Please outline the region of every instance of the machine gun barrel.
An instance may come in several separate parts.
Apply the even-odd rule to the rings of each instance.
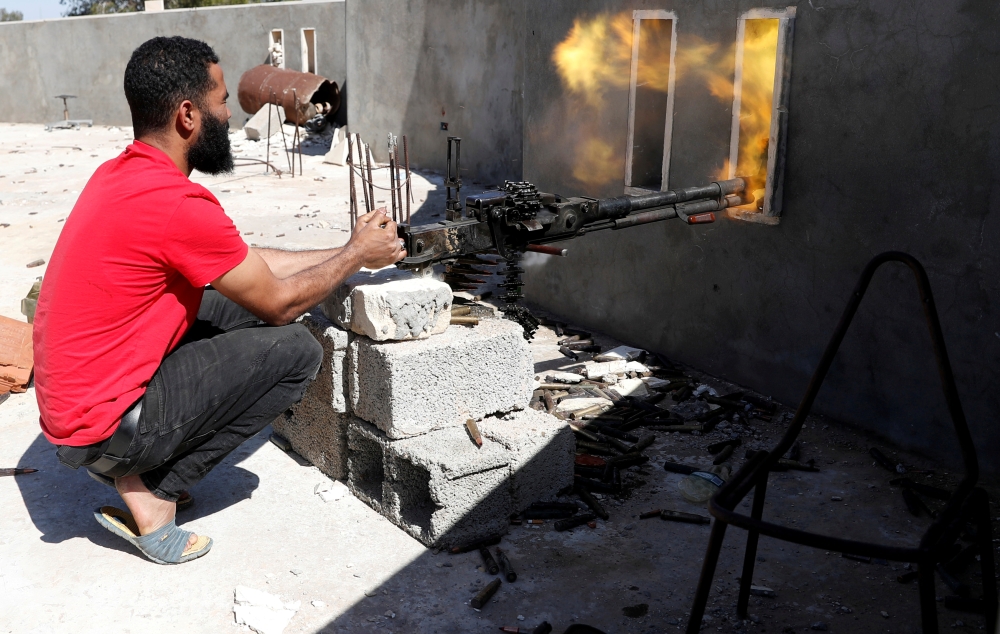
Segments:
[[[550,243],[563,241],[598,230],[623,228],[680,217],[687,224],[699,224],[715,221],[714,212],[753,201],[745,194],[746,183],[741,177],[705,185],[654,193],[599,199],[561,196],[537,192],[530,183],[507,183],[502,191],[467,197],[465,215],[460,208],[451,211],[446,221],[420,226],[399,225],[398,230],[409,256],[398,265],[404,268],[422,268],[440,261],[495,249],[504,258],[511,252],[531,250],[544,253],[565,255],[565,249],[539,248]]]
[[[711,199],[719,200],[727,196],[743,194],[746,186],[743,178],[735,178],[729,180],[714,182],[707,185],[632,196],[628,195],[601,200],[599,206],[602,214],[609,218],[621,218],[634,212],[660,208],[696,200]],[[717,207],[705,211],[716,211],[722,208]]]

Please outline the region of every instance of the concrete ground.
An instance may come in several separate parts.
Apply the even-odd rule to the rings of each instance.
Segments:
[[[610,632],[676,632],[683,627],[707,540],[709,527],[638,519],[639,512],[660,508],[706,513],[679,495],[680,476],[663,471],[663,460],[706,466],[712,463],[705,446],[726,436],[721,430],[701,437],[662,433],[647,453],[652,461],[632,476],[645,482],[626,499],[605,498],[611,520],[560,534],[550,526],[513,526],[502,542],[520,575],[479,612],[467,604],[475,592],[493,578],[482,571],[478,554],[447,555],[426,549],[334,483],[339,498],[325,503],[313,490],[326,479],[318,470],[267,442],[269,428],[235,452],[192,491],[197,503],[178,517],[183,527],[212,536],[216,543],[210,555],[183,566],[156,566],[93,521],[92,512],[103,504],[122,504],[112,490],[57,464],[53,449],[39,434],[33,388],[0,404],[0,467],[34,467],[39,473],[0,479],[0,632],[227,632],[233,628],[233,589],[242,584],[302,603],[285,632],[495,632],[503,625],[530,628],[547,619],[557,634],[576,621]],[[738,621],[733,614],[744,532],[732,528],[720,562],[705,632],[919,632],[916,586],[897,583],[902,564],[861,563],[829,553],[761,539],[755,582],[775,590],[774,598],[752,598],[749,621]],[[0,139],[0,226],[0,314],[20,319],[19,302],[45,267],[26,268],[26,263],[51,256],[61,225],[89,176],[100,163],[117,155],[132,138],[129,129],[102,128],[45,133],[41,126],[1,124]],[[835,421],[812,418],[802,434],[802,459],[816,459],[820,473],[789,472],[772,475],[765,516],[799,527],[896,544],[914,543],[930,520],[908,515],[898,490],[887,484],[892,475],[873,464],[867,449],[878,445],[895,461],[936,474],[917,478],[940,487],[956,483],[958,474],[921,456],[907,454]],[[303,159],[304,177],[266,175],[259,164],[238,168],[234,176],[194,178],[214,191],[249,243],[300,249],[339,245],[347,241],[347,170],[321,163],[324,146],[316,144]],[[416,220],[429,222],[443,205],[440,176],[415,174]],[[538,372],[574,365],[558,352],[554,332],[542,327],[532,346]],[[785,409],[771,422],[754,420],[742,430],[745,448],[772,447],[783,429]],[[981,631],[982,617],[947,610],[939,603],[941,625],[949,631]],[[263,158],[263,143],[236,143],[235,155]],[[626,618],[622,608],[647,604],[646,616]],[[722,394],[736,387],[698,374]],[[979,593],[974,566],[962,576]],[[271,158],[281,168],[286,160],[277,148]],[[952,592],[939,584],[939,597]],[[598,335],[598,344],[616,343]]]

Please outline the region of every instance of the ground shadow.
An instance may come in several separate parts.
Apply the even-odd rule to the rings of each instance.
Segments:
[[[92,517],[94,511],[104,505],[123,506],[123,502],[115,491],[89,477],[84,469],[73,470],[60,464],[56,458],[54,447],[40,433],[22,455],[17,464],[39,469],[36,473],[16,477],[16,482],[32,523],[42,534],[40,538],[45,543],[59,543],[77,537],[84,537],[98,545],[131,552],[124,541],[102,528]],[[190,509],[181,512],[178,517],[179,524],[213,514],[250,497],[260,483],[257,475],[235,464],[256,450],[269,438],[263,432],[247,442],[212,471],[205,479],[191,490],[196,502]]]

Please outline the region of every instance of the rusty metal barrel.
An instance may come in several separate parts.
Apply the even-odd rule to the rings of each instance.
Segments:
[[[289,121],[305,124],[317,111],[316,105],[329,104],[328,116],[332,116],[340,108],[340,93],[337,84],[319,75],[274,67],[269,65],[260,65],[247,71],[241,76],[238,87],[238,99],[242,109],[252,115],[269,103],[282,106]]]

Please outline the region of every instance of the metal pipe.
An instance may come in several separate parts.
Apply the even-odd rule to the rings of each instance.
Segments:
[[[370,200],[369,193],[370,190],[366,182],[366,177],[364,165],[363,150],[363,142],[359,134],[356,133],[355,136],[359,154],[359,164],[362,190],[365,202],[366,214],[370,213],[372,210],[372,200]]]
[[[403,144],[406,180],[406,223],[409,224],[410,222],[412,194],[411,185],[411,175],[408,157],[407,137],[404,134],[403,139]]]
[[[353,146],[350,134],[346,134],[346,138],[348,145],[348,155],[347,160],[349,171],[350,195],[350,206],[349,210],[350,224],[352,231],[357,221],[357,200],[354,173],[353,150]]]
[[[372,171],[372,156],[369,144],[365,144],[367,168],[368,170],[368,181],[369,193],[371,200],[373,211],[376,204],[374,196],[373,178]]]

